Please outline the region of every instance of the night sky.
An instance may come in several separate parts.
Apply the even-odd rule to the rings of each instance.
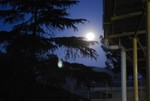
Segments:
[[[80,36],[85,37],[88,32],[93,32],[95,35],[95,40],[99,42],[100,43],[96,45],[92,48],[96,49],[97,52],[99,56],[96,62],[93,58],[92,60],[89,58],[78,58],[75,60],[68,60],[66,61],[81,63],[88,66],[105,67],[105,60],[106,62],[105,54],[101,48],[100,38],[99,40],[100,35],[103,35],[102,24],[103,8],[103,0],[79,0],[81,1],[77,4],[79,5],[74,5],[74,6],[70,8],[69,13],[70,11],[70,17],[73,18],[84,18],[88,20],[90,22],[88,22],[83,25],[82,24],[78,25],[77,24],[78,30],[79,31],[75,32],[72,30],[67,30],[60,34],[58,35],[61,36]],[[58,55],[62,58],[64,58],[64,55],[60,54]]]
[[[72,6],[68,11],[70,13],[70,17],[73,18],[83,18],[88,20],[90,22],[86,22],[84,25],[82,24],[77,25],[78,29],[78,31],[74,32],[75,31],[71,29],[67,30],[66,28],[66,30],[62,32],[63,31],[55,31],[56,35],[55,35],[56,37],[71,36],[78,36],[85,37],[88,32],[93,32],[95,35],[95,41],[98,41],[98,44],[93,47],[97,52],[99,56],[96,62],[94,59],[88,58],[82,58],[82,57],[75,59],[77,60],[71,59],[66,61],[72,62],[81,63],[88,66],[105,67],[105,59],[106,61],[105,55],[101,47],[100,38],[99,40],[100,35],[103,35],[102,26],[102,21],[103,9],[102,4],[103,6],[102,0],[80,0],[80,2],[76,5]],[[56,52],[60,58],[64,59],[64,53],[61,49]],[[12,27],[8,26],[3,26],[1,22],[0,25],[0,30],[8,30]]]

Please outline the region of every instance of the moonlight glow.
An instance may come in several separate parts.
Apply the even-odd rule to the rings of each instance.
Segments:
[[[86,36],[87,40],[92,41],[93,41],[95,37],[94,34],[95,33],[90,32],[89,33],[88,32]]]

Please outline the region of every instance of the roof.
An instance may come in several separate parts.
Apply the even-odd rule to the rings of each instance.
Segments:
[[[126,50],[127,54],[127,66],[133,66],[133,44],[132,40],[134,36],[136,36],[138,40],[138,62],[140,71],[145,71],[146,63],[146,17],[145,10],[146,12],[145,6],[145,2],[142,0],[103,0],[104,2],[104,12],[103,21],[104,35],[108,37],[111,45],[113,44],[118,45],[120,44],[124,46]],[[120,54],[119,51],[118,54]]]
[[[106,74],[111,76],[111,78],[114,74],[113,71],[105,68],[99,67],[92,67],[92,71],[93,70],[100,73],[106,73]]]

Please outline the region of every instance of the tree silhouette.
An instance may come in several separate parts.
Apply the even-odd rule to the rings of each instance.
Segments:
[[[83,56],[87,56],[94,57],[94,59],[97,55],[94,49],[89,48],[89,45],[93,45],[97,42],[93,41],[85,41],[85,39],[80,37],[80,38],[73,37],[69,38],[56,38],[52,37],[54,33],[53,32],[54,29],[64,30],[67,28],[72,28],[77,31],[77,27],[74,25],[79,23],[83,23],[87,20],[83,19],[74,19],[68,18],[69,14],[65,11],[74,4],[77,4],[77,1],[63,0],[62,1],[58,0],[50,0],[52,1],[47,0],[43,1],[39,0],[32,1],[34,0],[23,1],[25,0],[17,1],[7,0],[2,0],[0,4],[0,5],[4,6],[5,9],[1,10],[0,13],[0,18],[3,19],[4,23],[13,24],[13,29],[9,32],[1,32],[1,36],[2,40],[0,41],[8,41],[8,39],[4,40],[3,35],[6,36],[6,35],[8,36],[4,38],[9,38],[13,40],[9,40],[10,47],[6,49],[10,50],[13,48],[19,50],[25,50],[29,51],[29,49],[30,49],[36,53],[41,54],[47,52],[49,51],[47,50],[54,50],[61,46],[64,46],[70,48],[75,48],[75,50],[72,50],[68,49],[69,53],[73,54],[76,51],[80,52]],[[32,54],[34,53],[32,52],[28,52]],[[68,41],[72,41],[71,43]]]
[[[0,18],[4,24],[4,25],[13,27],[11,30],[0,31],[0,44],[3,46],[0,51],[0,60],[1,70],[2,79],[5,80],[1,84],[1,88],[2,88],[1,92],[3,92],[3,97],[7,98],[6,95],[9,95],[10,99],[21,100],[25,97],[26,101],[31,100],[32,94],[37,87],[36,86],[37,82],[45,79],[39,79],[46,75],[45,71],[46,73],[48,70],[51,75],[47,75],[48,79],[50,83],[48,84],[55,84],[63,80],[62,79],[58,80],[53,78],[52,76],[57,77],[56,73],[57,74],[62,73],[57,67],[57,63],[58,57],[51,54],[54,51],[60,47],[67,47],[66,56],[68,58],[75,58],[79,52],[82,56],[87,57],[95,58],[96,60],[97,55],[95,50],[89,47],[90,46],[95,44],[95,41],[87,41],[82,37],[54,37],[54,30],[63,30],[72,28],[75,32],[77,29],[76,24],[82,23],[83,24],[88,20],[82,19],[73,19],[69,18],[69,14],[67,11],[70,7],[78,3],[78,1],[66,0],[15,0],[17,1],[11,0],[1,0],[0,3],[1,8],[0,13]],[[46,81],[42,81],[43,84]],[[14,98],[17,97],[17,99]]]
[[[105,53],[105,55],[107,59],[105,63],[106,64],[106,68],[111,70],[115,73],[121,73],[121,57],[120,50],[114,50],[116,51],[109,50],[104,47],[104,39],[105,38],[101,37],[102,46],[101,46],[103,50]],[[130,63],[125,64],[127,65],[127,76],[129,76],[133,75],[133,71],[131,67],[132,67],[132,64]]]
[[[97,42],[93,41],[87,41],[83,38],[79,37],[68,37],[58,38],[52,37],[53,32],[52,31],[52,30],[57,29],[63,30],[66,28],[72,28],[77,31],[77,27],[74,24],[83,23],[87,20],[83,19],[74,19],[68,18],[69,14],[65,11],[73,5],[78,3],[77,1],[65,0],[59,1],[61,0],[50,0],[52,1],[46,0],[34,0],[36,1],[30,0],[26,1],[22,0],[18,1],[6,0],[2,0],[0,3],[4,8],[0,11],[0,18],[3,19],[4,23],[11,24],[12,24],[13,27],[11,31],[7,32],[5,31],[1,31],[0,34],[1,39],[0,40],[1,43],[8,43],[5,45],[7,53],[12,55],[10,56],[22,56],[20,55],[28,56],[33,60],[32,58],[38,58],[42,55],[48,54],[50,52],[48,51],[53,51],[59,47],[67,47],[67,52],[66,57],[76,56],[76,53],[79,52],[84,56],[88,56],[91,57],[96,58],[97,55],[95,50],[88,47],[91,45],[93,45]]]

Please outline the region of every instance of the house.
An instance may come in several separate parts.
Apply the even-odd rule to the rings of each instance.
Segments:
[[[112,77],[112,82],[111,84],[106,82],[105,85],[95,85],[95,87],[92,87],[90,90],[90,99],[93,101],[120,101],[121,99],[121,78],[120,73],[118,74],[114,74],[112,75],[111,73]],[[143,77],[139,76],[139,84],[138,82],[139,86],[138,90],[139,94],[139,101],[146,101],[146,90],[145,86],[146,87],[145,83],[146,81]],[[134,97],[133,81],[132,77],[129,76],[127,80],[127,101],[132,101],[134,100],[133,97],[134,99],[133,95]]]

